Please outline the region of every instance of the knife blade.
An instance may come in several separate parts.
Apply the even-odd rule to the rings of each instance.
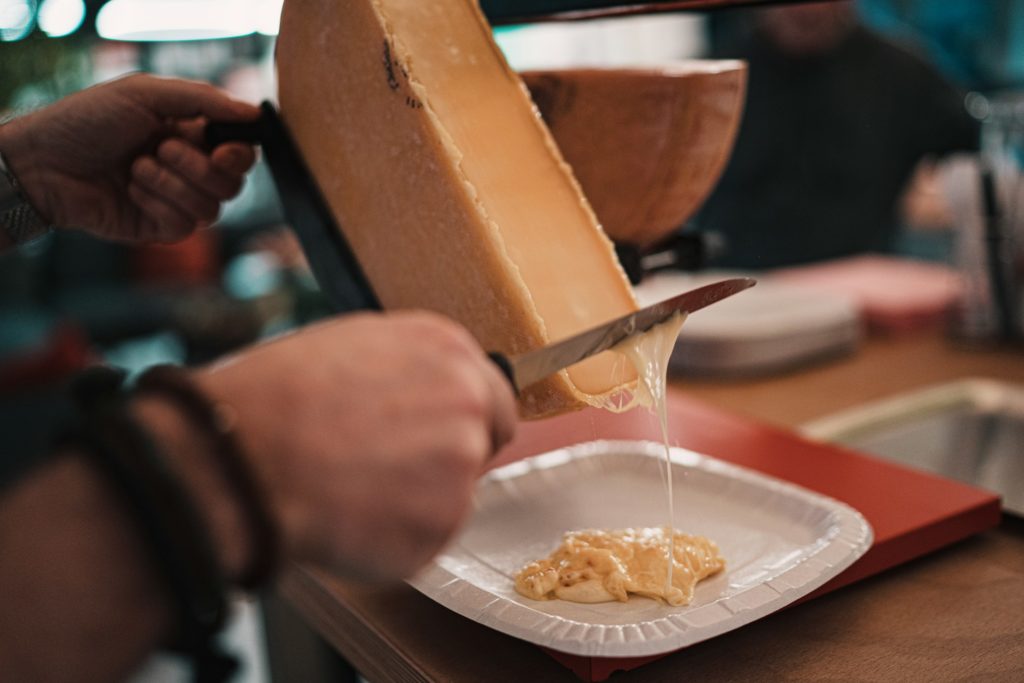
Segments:
[[[517,392],[558,371],[608,349],[628,338],[645,332],[677,313],[691,313],[755,285],[757,280],[750,278],[733,278],[697,288],[644,308],[536,350],[512,356],[496,353],[489,354],[492,360],[499,365]]]

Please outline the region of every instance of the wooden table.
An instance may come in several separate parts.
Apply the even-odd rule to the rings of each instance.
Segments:
[[[617,673],[611,681],[698,681],[809,680],[867,681],[1024,680],[1024,522],[1007,517],[998,528],[873,578],[784,611],[629,672]],[[574,676],[539,649],[458,616],[407,587],[373,588],[350,586],[318,574],[296,568],[282,582],[282,593],[335,648],[371,681],[574,681]],[[961,378],[980,377],[1024,383],[1024,352],[1008,350],[969,351],[955,348],[937,336],[920,334],[909,337],[870,340],[856,355],[789,375],[746,381],[690,381],[676,384],[702,401],[767,422],[788,427],[894,393]]]

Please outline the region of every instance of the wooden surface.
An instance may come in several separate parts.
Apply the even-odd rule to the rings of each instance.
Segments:
[[[963,680],[1024,681],[1024,523],[1007,518],[999,528],[821,598],[791,608],[750,625],[629,672],[617,673],[611,681],[679,681],[791,680],[928,681]],[[486,628],[448,611],[407,587],[375,588],[355,587],[297,568],[284,579],[281,589],[320,633],[372,681],[573,681],[574,676],[535,647]],[[1018,351],[959,351],[937,337],[918,335],[894,339],[874,339],[855,356],[792,374],[749,381],[675,383],[702,401],[782,426],[793,426],[864,402],[935,383],[970,377],[985,377],[1024,383],[1024,354]]]
[[[972,377],[988,378],[1024,384],[1024,349],[973,349],[953,344],[940,336],[921,331],[901,336],[874,337],[856,354],[806,370],[761,379],[722,381],[675,380],[674,384],[691,396],[720,407],[780,426],[794,427],[814,419],[901,392],[910,391],[932,384]]]

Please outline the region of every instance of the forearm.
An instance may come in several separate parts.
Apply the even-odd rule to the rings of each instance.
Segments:
[[[10,491],[0,503],[0,585],[5,615],[0,622],[0,671],[12,680],[101,681],[122,679],[171,633],[174,617],[166,588],[144,545],[126,504],[83,454],[68,451]],[[134,403],[134,409],[192,495],[209,527],[226,574],[235,575],[246,560],[245,529],[232,497],[211,468],[203,442],[171,407],[155,400]]]
[[[166,594],[127,513],[114,491],[79,453],[67,452],[20,484],[0,504],[0,546],[4,560],[0,564],[0,589],[5,617],[0,622],[0,668],[10,680],[55,681],[114,681],[127,675],[168,631],[172,616]]]

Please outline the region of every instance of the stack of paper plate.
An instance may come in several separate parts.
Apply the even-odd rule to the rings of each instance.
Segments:
[[[757,286],[693,314],[685,323],[671,360],[671,369],[675,372],[708,375],[757,374],[789,369],[849,352],[856,348],[862,337],[861,318],[854,300],[840,294],[799,287],[774,281],[769,277],[759,277]],[[705,284],[746,273],[709,272],[698,275],[678,274],[659,274],[646,279],[635,289],[641,305],[648,305]]]

